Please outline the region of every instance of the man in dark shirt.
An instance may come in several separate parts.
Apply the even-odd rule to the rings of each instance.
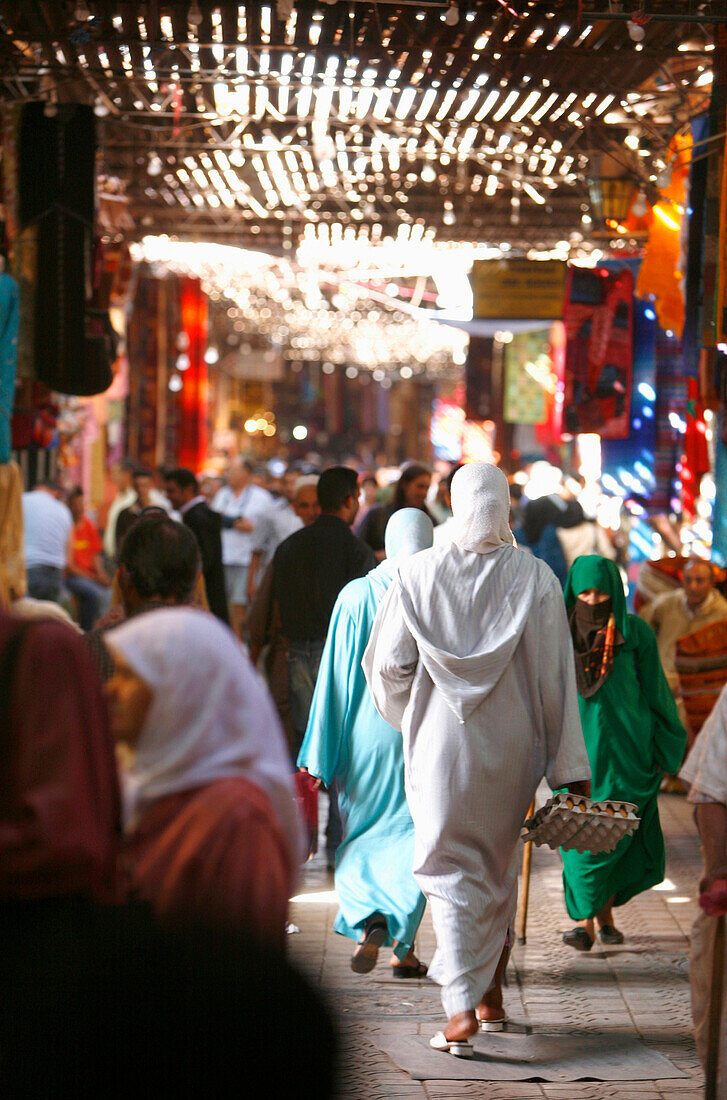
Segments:
[[[153,476],[151,470],[143,468],[136,471],[133,478],[133,485],[137,495],[135,502],[120,512],[116,521],[115,536],[115,543],[117,555],[124,537],[128,531],[137,521],[141,514],[146,508],[153,507],[156,502],[152,499],[153,483]]]
[[[304,737],[319,665],[333,608],[340,591],[350,581],[363,576],[378,564],[374,552],[350,530],[358,509],[358,478],[355,470],[339,466],[323,471],[316,490],[322,513],[313,523],[289,536],[276,550],[272,565],[273,600],[280,618],[281,632],[287,638],[290,697],[290,718],[296,741],[293,755],[295,759]],[[340,822],[335,791],[329,791],[330,799],[327,845],[328,862],[330,867],[340,838]]]
[[[214,615],[227,624],[229,620],[222,555],[221,535],[222,519],[220,514],[210,509],[200,492],[197,480],[192,470],[177,468],[167,472],[165,487],[167,496],[174,509],[179,512],[185,525],[189,527],[195,536],[200,547],[203,573],[208,604]]]
[[[350,581],[364,575],[377,564],[374,552],[349,530],[358,509],[356,472],[346,467],[333,467],[323,472],[318,483],[317,492],[322,514],[309,526],[295,532],[281,543],[273,558],[273,595],[278,604],[283,634],[292,642],[319,643],[321,650],[325,640],[332,611],[339,592]]]

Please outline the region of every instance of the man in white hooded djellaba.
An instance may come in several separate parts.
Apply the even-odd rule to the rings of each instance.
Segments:
[[[509,492],[505,475],[494,465],[473,462],[457,472],[451,486],[453,521],[451,544],[423,551],[402,564],[378,612],[362,665],[381,717],[403,733],[407,796],[415,828],[414,875],[430,904],[438,946],[428,974],[443,987],[442,998],[449,1020],[446,1028],[432,1039],[433,1047],[461,1056],[472,1056],[470,1038],[478,1029],[499,1030],[505,1018],[499,986],[507,956],[505,947],[516,907],[519,834],[534,792],[544,775],[552,788],[568,787],[579,794],[590,794],[590,771],[579,718],[572,646],[560,584],[546,563],[514,547],[509,524]]]

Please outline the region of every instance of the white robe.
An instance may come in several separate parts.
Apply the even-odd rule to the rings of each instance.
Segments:
[[[694,803],[715,803],[727,806],[727,688],[724,688],[696,740],[679,776],[690,785],[689,800]],[[706,1063],[709,1032],[709,1013],[711,996],[713,955],[716,935],[716,919],[700,911],[691,931],[690,972],[692,1009],[697,1047],[702,1063]],[[721,1100],[727,1099],[727,1009],[723,1008],[720,1051],[720,1079],[717,1096]],[[727,964],[723,976],[723,1006],[727,1006]]]
[[[520,830],[535,791],[543,775],[553,788],[591,776],[578,711],[572,645],[560,586],[547,564],[493,536],[481,552],[468,551],[456,543],[419,553],[403,564],[379,610],[362,666],[381,717],[403,732],[407,796],[415,827],[415,877],[430,902],[438,948],[428,974],[443,986],[442,1000],[448,1016],[474,1009],[489,988],[515,912]]]

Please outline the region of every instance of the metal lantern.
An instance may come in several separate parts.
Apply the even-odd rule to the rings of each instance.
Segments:
[[[621,177],[619,178],[593,178],[589,180],[589,195],[595,217],[602,222],[622,223],[627,218],[635,190],[635,185],[632,177]]]

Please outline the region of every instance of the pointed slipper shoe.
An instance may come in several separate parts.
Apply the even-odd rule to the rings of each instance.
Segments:
[[[599,931],[599,937],[601,942],[605,945],[618,945],[624,943],[624,934],[613,926],[605,925]]]
[[[447,1039],[443,1032],[439,1031],[430,1040],[430,1047],[435,1050],[451,1054],[456,1057],[465,1058],[472,1058],[474,1055],[474,1049],[472,1045],[468,1040],[462,1041],[451,1041]]]
[[[482,1019],[478,1014],[477,1016],[481,1031],[486,1032],[498,1032],[502,1031],[508,1018],[506,1011],[501,1018],[492,1020]]]
[[[563,943],[579,951],[590,951],[594,942],[583,927],[578,926],[564,933],[562,937]]]

